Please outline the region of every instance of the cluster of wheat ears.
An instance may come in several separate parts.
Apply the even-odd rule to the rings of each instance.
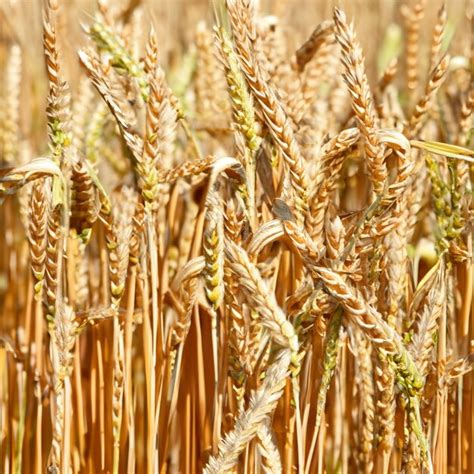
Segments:
[[[442,5],[428,38],[420,33],[427,1],[404,1],[400,9],[402,50],[387,62],[379,78],[370,78],[356,30],[344,11],[338,8],[298,47],[276,17],[265,17],[254,0],[215,1],[213,26],[198,24],[193,42],[167,67],[154,30],[136,0],[123,9],[118,2],[98,1],[97,12],[84,27],[87,44],[76,52],[81,74],[67,75],[63,55],[68,31],[60,27],[60,0],[44,1],[43,46],[48,84],[46,107],[34,106],[26,114],[46,116],[48,136],[42,143],[23,135],[22,49],[13,41],[3,44],[0,129],[0,472],[9,473],[270,473],[474,472],[472,375],[474,344],[472,217],[474,54],[473,14],[466,8],[461,49],[449,55],[448,12]]]

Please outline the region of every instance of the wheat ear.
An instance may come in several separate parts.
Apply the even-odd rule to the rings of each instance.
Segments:
[[[307,198],[307,178],[303,158],[288,118],[270,86],[264,79],[254,51],[252,51],[252,43],[255,36],[254,11],[254,2],[245,0],[228,0],[227,5],[230,18],[235,46],[242,70],[250,90],[259,108],[270,133],[284,160],[288,169],[290,181],[294,190],[295,207],[299,221],[303,223],[308,209]]]
[[[377,135],[377,119],[374,107],[373,100],[365,70],[364,57],[360,46],[357,40],[352,23],[349,26],[344,12],[336,8],[334,12],[334,19],[336,27],[336,38],[341,47],[342,53],[341,60],[345,71],[343,76],[352,99],[352,106],[364,139],[364,145],[370,176],[374,191],[378,194],[382,192],[388,175],[382,151]]]

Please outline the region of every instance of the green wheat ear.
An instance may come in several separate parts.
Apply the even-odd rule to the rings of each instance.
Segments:
[[[343,312],[342,308],[338,307],[329,322],[323,351],[323,372],[320,384],[316,406],[316,413],[315,430],[319,430],[322,416],[325,409],[327,394],[335,369],[337,365],[340,342],[340,334],[342,323]]]

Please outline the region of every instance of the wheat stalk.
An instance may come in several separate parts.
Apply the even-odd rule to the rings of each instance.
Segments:
[[[353,24],[342,10],[319,0],[310,9],[297,2],[245,0],[214,1],[214,18],[202,2],[70,0],[65,11],[58,0],[48,0],[41,5],[10,1],[1,6],[0,22],[0,228],[0,472],[86,472],[216,472],[345,472],[472,472],[473,267],[472,208],[473,20],[461,1],[432,6],[423,0],[374,4],[368,9],[352,8]]]

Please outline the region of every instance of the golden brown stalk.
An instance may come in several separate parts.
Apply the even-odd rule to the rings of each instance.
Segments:
[[[358,454],[359,470],[362,472],[369,473],[373,471],[374,455],[374,411],[375,413],[374,400],[373,369],[371,357],[371,348],[364,336],[358,330],[355,337],[356,339],[356,357],[357,371],[358,389],[360,397],[359,422],[359,434],[358,438],[359,442],[359,450]]]
[[[112,351],[114,360],[113,371],[112,414],[113,462],[113,474],[119,473],[120,451],[120,437],[122,425],[125,359],[125,347],[124,330],[119,320],[118,313],[118,307],[125,290],[127,271],[129,263],[129,252],[131,245],[131,223],[133,214],[135,210],[135,202],[136,194],[130,189],[123,187],[120,192],[115,215],[110,216],[106,212],[102,212],[103,221],[105,225],[105,236],[109,253],[109,270],[111,297],[113,316],[113,336]]]
[[[318,391],[318,397],[316,403],[316,408],[315,427],[307,460],[308,467],[311,465],[317,440],[319,436],[321,425],[325,411],[327,396],[338,360],[340,341],[340,333],[342,325],[342,321],[343,313],[341,308],[337,308],[328,323],[324,341],[322,369],[322,373]]]
[[[353,109],[358,121],[364,140],[364,148],[370,173],[370,177],[375,193],[379,194],[383,191],[387,178],[387,170],[384,161],[383,152],[377,136],[377,119],[374,107],[373,100],[365,70],[365,60],[360,46],[357,40],[352,23],[348,25],[345,13],[336,8],[334,12],[334,19],[336,27],[336,38],[341,47],[342,53],[341,60],[345,71],[343,76],[351,96]]]
[[[48,469],[51,473],[69,472],[70,455],[71,403],[71,383],[70,378],[72,370],[72,352],[75,341],[77,326],[72,308],[61,304],[56,309],[54,329],[50,330],[51,344],[50,348],[53,371],[54,408],[53,415],[53,437]]]
[[[230,319],[229,338],[229,352],[228,356],[229,364],[229,374],[232,379],[232,389],[235,394],[236,404],[234,415],[243,409],[244,405],[245,386],[247,378],[253,372],[252,359],[255,353],[251,338],[250,324],[246,320],[244,313],[245,309],[238,301],[238,286],[228,266],[225,266],[224,277],[225,290],[224,294],[225,308],[226,313]],[[224,219],[224,229],[226,238],[238,244],[241,242],[241,237],[242,221],[238,221],[233,204],[232,200],[226,204]]]
[[[122,424],[123,408],[124,376],[125,359],[124,346],[124,335],[118,317],[114,317],[114,326],[113,333],[114,337],[113,344],[113,355],[114,359],[113,374],[112,416],[113,456],[113,466],[112,473],[118,474],[119,470],[120,454],[120,436]]]
[[[169,351],[168,355],[170,360],[169,370],[176,374],[174,380],[170,386],[169,390],[170,396],[169,420],[171,420],[175,410],[177,401],[179,385],[179,376],[181,372],[181,362],[183,346],[190,330],[192,313],[196,303],[197,293],[197,282],[199,277],[204,269],[204,262],[201,256],[189,261],[176,276],[171,286],[171,294],[177,306],[177,317],[170,328],[168,345]]]
[[[158,452],[156,448],[156,438],[159,428],[159,417],[161,402],[162,378],[156,376],[157,365],[162,358],[165,347],[163,314],[161,301],[162,293],[159,287],[159,258],[161,254],[160,235],[163,230],[156,226],[160,203],[164,203],[167,193],[158,183],[158,169],[169,166],[174,143],[177,116],[175,108],[171,105],[170,92],[166,84],[163,71],[157,67],[151,80],[147,99],[145,133],[143,148],[136,157],[136,171],[139,187],[144,201],[146,246],[149,259],[149,272],[146,276],[147,289],[149,283],[149,302],[151,313],[151,323],[147,332],[147,349],[152,353],[147,362],[146,374],[147,384],[147,409],[149,420],[146,431],[147,468],[150,473],[158,466]]]
[[[219,349],[218,312],[222,304],[224,296],[224,226],[223,205],[221,200],[218,195],[218,183],[213,183],[211,188],[208,193],[206,201],[206,208],[205,229],[203,235],[203,251],[206,264],[205,265],[204,275],[206,296],[211,306],[211,332],[213,351],[215,394],[214,401],[214,438],[219,437],[220,427],[219,421],[220,409],[218,400],[219,368]]]
[[[473,370],[474,370],[474,356],[470,355],[457,360],[449,360],[446,365],[445,372],[445,380],[440,381],[440,385],[445,383],[449,385],[450,384],[454,383],[455,379],[464,375]]]
[[[403,213],[402,208],[406,202],[403,195],[401,201],[394,204],[393,213],[397,219],[397,224],[391,233],[385,237],[381,248],[386,251],[381,261],[381,270],[385,285],[382,286],[381,297],[379,307],[385,320],[394,328],[401,328],[405,309],[403,302],[404,292],[406,288],[406,281],[407,262],[405,234],[406,224],[403,219]],[[382,453],[382,466],[385,472],[389,470],[390,453],[392,452],[395,433],[395,416],[396,412],[395,393],[395,373],[387,357],[380,352],[377,359],[380,364],[374,368],[376,384],[378,391],[378,398],[376,404],[376,415],[378,422],[377,441]]]

